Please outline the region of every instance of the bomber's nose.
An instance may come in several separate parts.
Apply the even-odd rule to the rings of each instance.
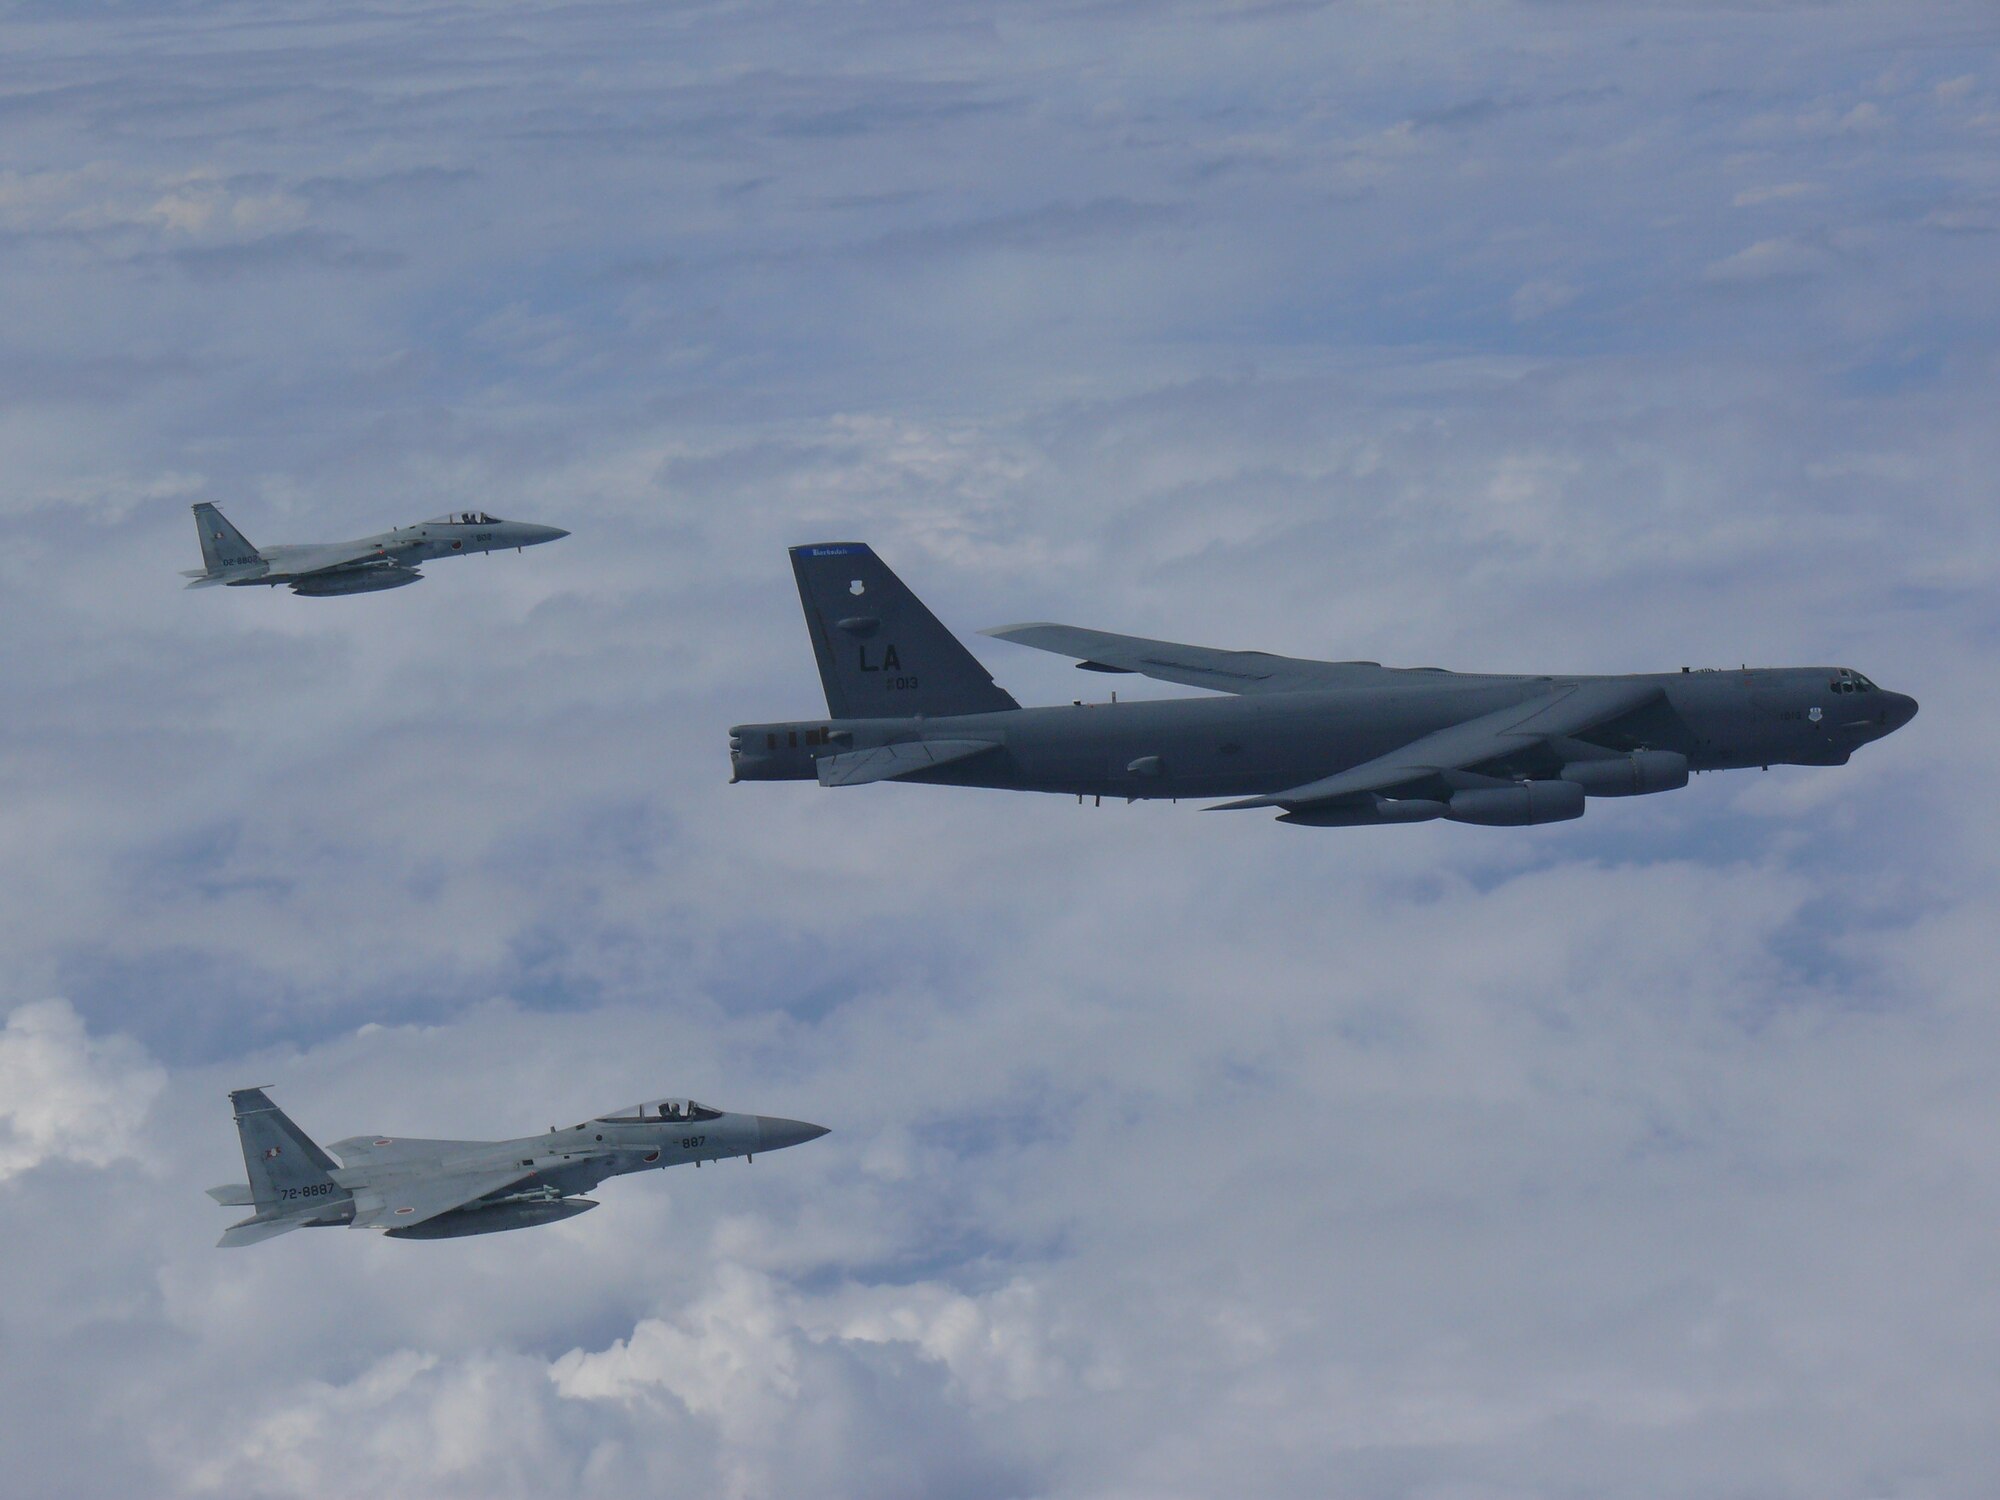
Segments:
[[[776,1150],[810,1141],[829,1133],[828,1128],[811,1123],[780,1117],[760,1116],[756,1116],[760,1150],[767,1151]]]
[[[1887,730],[1892,731],[1903,726],[1916,716],[1919,705],[1914,698],[1901,693],[1885,692],[1883,696]]]

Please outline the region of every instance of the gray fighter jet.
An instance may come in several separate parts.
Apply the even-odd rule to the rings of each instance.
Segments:
[[[1785,764],[1832,766],[1911,720],[1918,703],[1844,667],[1709,669],[1621,676],[1460,674],[1436,668],[1392,669],[1370,661],[1328,662],[1178,644],[1042,622],[995,628],[985,634],[1070,657],[1090,672],[1132,673],[1217,691],[1225,696],[1023,709],[864,544],[844,543],[792,548],[792,562],[827,698],[828,718],[735,726],[729,733],[733,781],[813,779],[828,787],[894,780],[1127,798],[1234,797],[1221,808],[1276,808],[1281,821],[1323,828],[1443,819],[1495,827],[1539,824],[1580,817],[1590,796],[1626,796],[1679,789],[1695,771]]]
[[[570,534],[556,527],[501,520],[479,511],[457,512],[355,541],[256,548],[210,502],[193,505],[205,568],[182,573],[193,580],[187,588],[289,584],[295,594],[316,597],[353,594],[395,588],[421,581],[418,565],[432,559],[469,553],[516,549],[560,539]]]
[[[614,1175],[781,1149],[826,1135],[825,1127],[785,1118],[728,1113],[685,1099],[653,1099],[565,1129],[511,1140],[471,1141],[358,1136],[320,1148],[256,1087],[231,1092],[249,1182],[210,1188],[209,1195],[223,1205],[254,1207],[255,1213],[228,1228],[218,1245],[246,1246],[301,1227],[372,1227],[398,1239],[441,1239],[529,1227],[566,1219],[599,1205],[583,1194]]]

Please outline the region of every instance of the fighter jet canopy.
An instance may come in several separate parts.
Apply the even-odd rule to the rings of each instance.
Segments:
[[[644,1121],[695,1121],[719,1118],[722,1112],[688,1099],[665,1098],[646,1101],[643,1103],[623,1108],[598,1118],[601,1122],[620,1123],[636,1123]]]
[[[420,524],[431,525],[497,525],[499,519],[483,512],[461,511],[430,519]]]

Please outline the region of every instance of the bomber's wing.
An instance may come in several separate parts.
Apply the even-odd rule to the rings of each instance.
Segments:
[[[856,785],[891,779],[941,766],[995,749],[995,742],[966,740],[932,740],[901,743],[820,757],[816,765],[818,780],[822,786]]]
[[[1380,757],[1323,779],[1279,792],[1218,805],[1222,809],[1313,806],[1367,793],[1387,793],[1455,771],[1474,771],[1487,763],[1505,761],[1552,739],[1581,736],[1640,709],[1660,696],[1658,684],[1622,678],[1550,684],[1548,692],[1426,735]]]
[[[1329,662],[1280,656],[1262,652],[1225,650],[1108,633],[1049,622],[1033,622],[986,629],[982,634],[1070,657],[1085,670],[1140,674],[1162,680],[1237,694],[1279,693],[1351,686],[1379,678],[1386,670],[1373,661]]]
[[[394,1174],[354,1189],[355,1227],[401,1228],[420,1223],[466,1205],[517,1182],[535,1176],[534,1168],[518,1166]]]

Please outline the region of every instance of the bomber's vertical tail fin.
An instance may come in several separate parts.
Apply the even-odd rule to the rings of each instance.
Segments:
[[[840,543],[794,547],[791,557],[831,716],[845,718],[964,715],[1015,709],[1020,705],[994,682],[982,665],[864,543]]]
[[[334,1185],[332,1176],[337,1164],[258,1088],[233,1090],[230,1095],[241,1142],[253,1201],[261,1217],[296,1205],[303,1207],[344,1195],[345,1190]]]
[[[200,502],[193,505],[204,562],[209,573],[225,572],[262,561],[261,554],[222,514],[212,502]]]

